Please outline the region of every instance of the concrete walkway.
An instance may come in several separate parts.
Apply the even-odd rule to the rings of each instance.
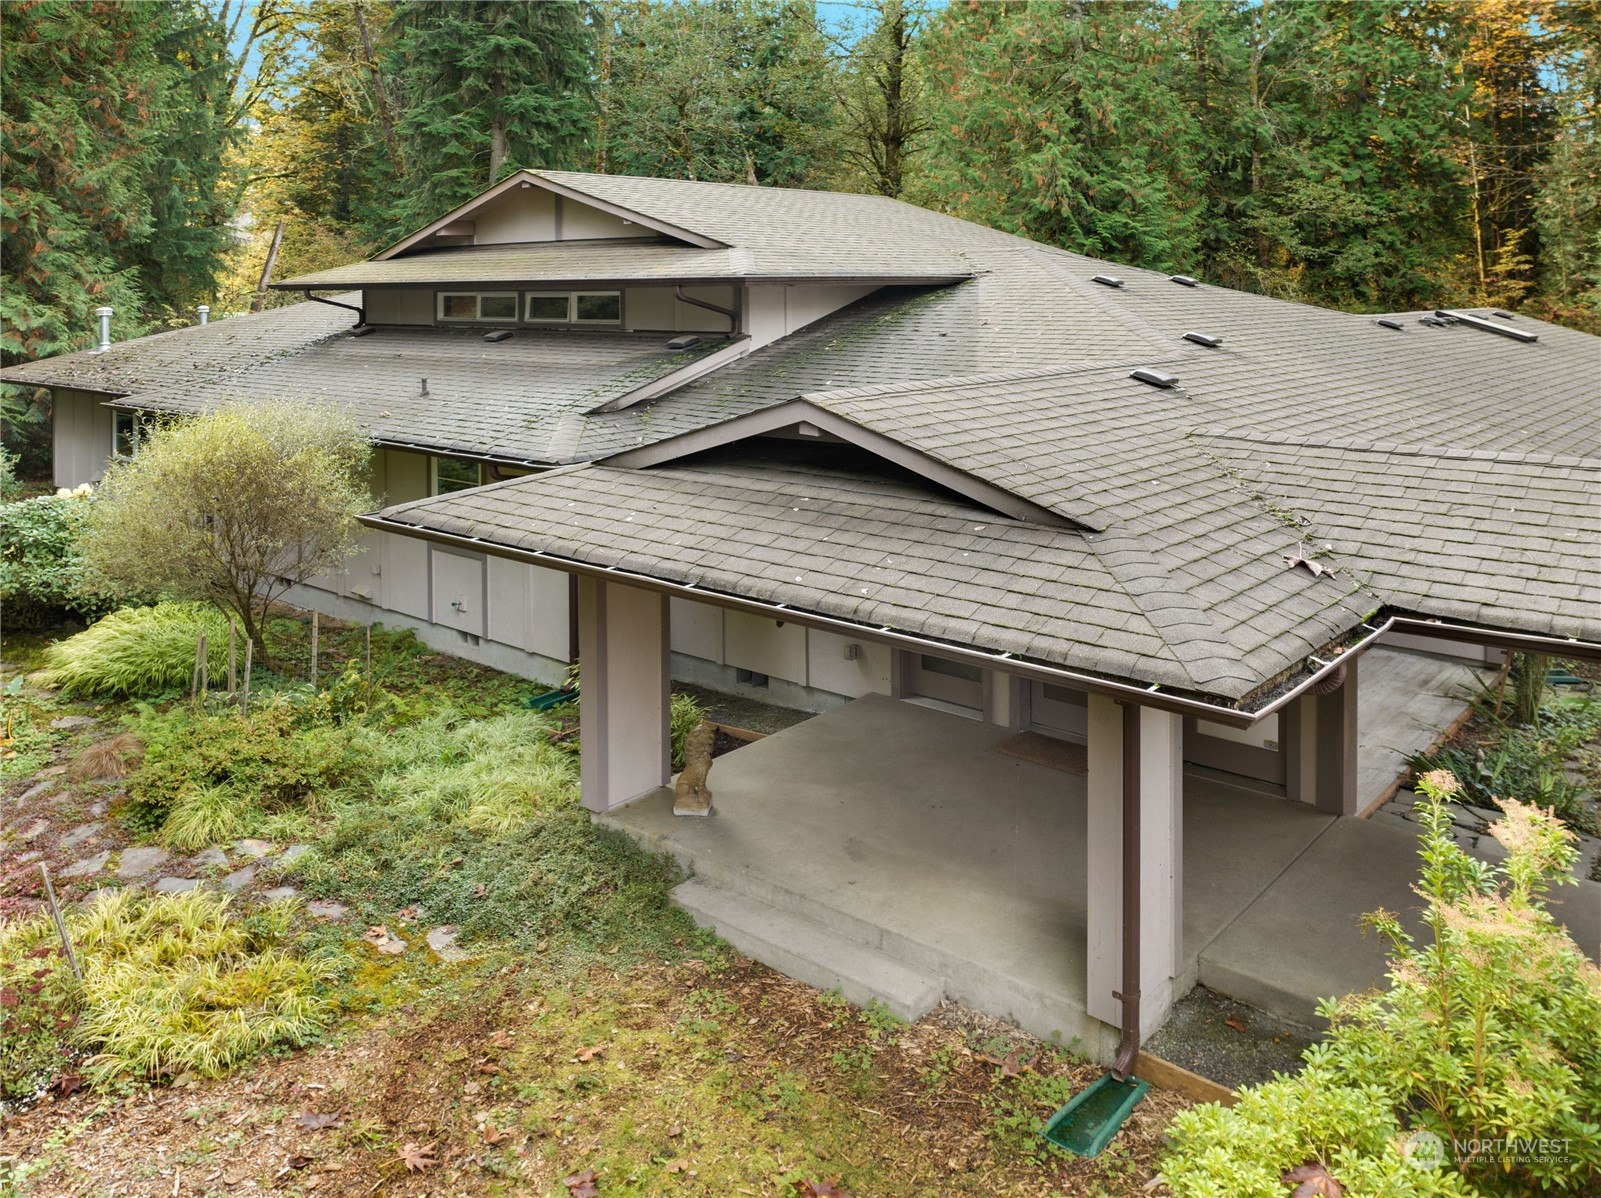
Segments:
[[[1056,1034],[1094,1056],[1110,1051],[1104,1027],[1085,1016],[1085,779],[991,751],[1005,729],[871,695],[719,758],[710,777],[717,814],[707,820],[674,818],[667,790],[602,818],[652,847],[673,853],[694,876],[677,893],[682,904],[747,954],[859,1002],[875,996],[910,1018],[946,995],[1047,1037]],[[1383,980],[1383,947],[1360,930],[1360,915],[1378,907],[1414,911],[1415,839],[1406,829],[1323,815],[1311,808],[1194,775],[1186,776],[1184,865],[1186,986],[1195,980],[1284,1017],[1310,1023],[1318,998],[1365,988]],[[1562,896],[1583,945],[1601,946],[1601,886],[1588,882]]]
[[[1358,790],[1363,809],[1380,797],[1406,772],[1406,758],[1433,745],[1466,710],[1476,681],[1493,676],[1494,670],[1474,666],[1463,660],[1379,645],[1363,654],[1360,672],[1358,726]]]

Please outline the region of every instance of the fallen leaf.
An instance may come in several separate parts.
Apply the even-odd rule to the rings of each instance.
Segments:
[[[53,1085],[60,1095],[65,1096],[72,1094],[82,1088],[83,1082],[81,1075],[74,1073],[66,1073],[59,1076]]]
[[[606,1043],[579,1049],[575,1055],[577,1062],[586,1063],[603,1054],[607,1047]]]
[[[570,1175],[563,1179],[563,1184],[569,1191],[572,1198],[597,1198],[599,1192],[597,1183],[599,1174],[594,1170],[590,1169]]]
[[[300,1154],[296,1154],[289,1157],[287,1163],[290,1168],[298,1170],[305,1168],[313,1162],[314,1158]]]
[[[507,1133],[491,1125],[487,1125],[482,1130],[482,1137],[486,1143],[493,1145],[497,1144],[503,1141],[507,1138]]]
[[[414,922],[418,920],[420,916],[420,908],[414,904],[401,909],[397,913],[397,920],[404,922]]]
[[[411,1141],[403,1146],[397,1158],[402,1161],[407,1171],[422,1171],[439,1163],[434,1159],[434,1144],[419,1146]]]
[[[514,1045],[514,1034],[507,1030],[498,1030],[489,1038],[488,1043],[491,1047],[502,1050],[511,1049]]]
[[[307,1130],[317,1130],[338,1127],[339,1122],[337,1114],[305,1112],[296,1117],[295,1122],[301,1128]]]
[[[1224,1025],[1240,1033],[1244,1033],[1247,1029],[1247,1024],[1238,1017],[1231,1015],[1223,1021]]]
[[[687,1160],[679,1158],[672,1161],[665,1166],[665,1171],[670,1174],[680,1174],[686,1172],[689,1167]]]
[[[666,1131],[666,1135],[670,1138],[675,1138],[681,1135],[683,1131],[681,1124],[675,1121]]]
[[[850,1194],[839,1186],[838,1182],[833,1180],[819,1182],[808,1180],[798,1182],[796,1192],[797,1198],[851,1198]]]
[[[1296,1185],[1289,1198],[1344,1198],[1344,1187],[1329,1173],[1327,1167],[1321,1162],[1309,1162],[1282,1174],[1281,1182],[1286,1185]]]
[[[364,934],[363,939],[372,944],[377,952],[384,955],[399,955],[405,952],[406,944],[404,940],[393,936],[385,925],[372,925]]]
[[[473,896],[476,898],[482,898],[487,896],[487,886],[483,883],[479,883],[475,885]]]

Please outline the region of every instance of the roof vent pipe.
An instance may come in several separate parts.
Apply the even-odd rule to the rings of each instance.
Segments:
[[[208,305],[202,304],[197,307],[198,323],[201,327],[209,324],[209,317],[210,309]]]
[[[95,309],[95,315],[98,319],[99,327],[99,340],[95,353],[103,352],[109,349],[111,345],[110,321],[114,312],[114,308],[102,306]]]

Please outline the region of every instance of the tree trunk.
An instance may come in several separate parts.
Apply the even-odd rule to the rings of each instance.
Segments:
[[[395,134],[393,118],[381,72],[375,57],[371,35],[364,18],[363,0],[353,0],[353,13],[362,49],[363,60],[372,78],[375,102],[385,141],[398,177],[405,177],[404,165]]]

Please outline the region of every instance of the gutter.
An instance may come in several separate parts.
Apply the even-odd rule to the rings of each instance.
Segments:
[[[1245,710],[1162,691],[1162,684],[1139,685],[1030,661],[1011,654],[956,645],[883,626],[876,628],[849,620],[662,579],[618,567],[597,566],[545,552],[512,547],[478,538],[410,525],[375,512],[356,517],[366,527],[460,549],[493,555],[571,574],[615,581],[644,590],[704,602],[876,643],[937,654],[948,659],[1043,682],[1060,683],[1119,699],[1244,730],[1279,710],[1337,672],[1391,629],[1414,635],[1601,661],[1601,644],[1535,634],[1508,633],[1418,618],[1391,616],[1378,625],[1363,623],[1367,634],[1343,647],[1331,660],[1308,659],[1318,668],[1259,709]]]

